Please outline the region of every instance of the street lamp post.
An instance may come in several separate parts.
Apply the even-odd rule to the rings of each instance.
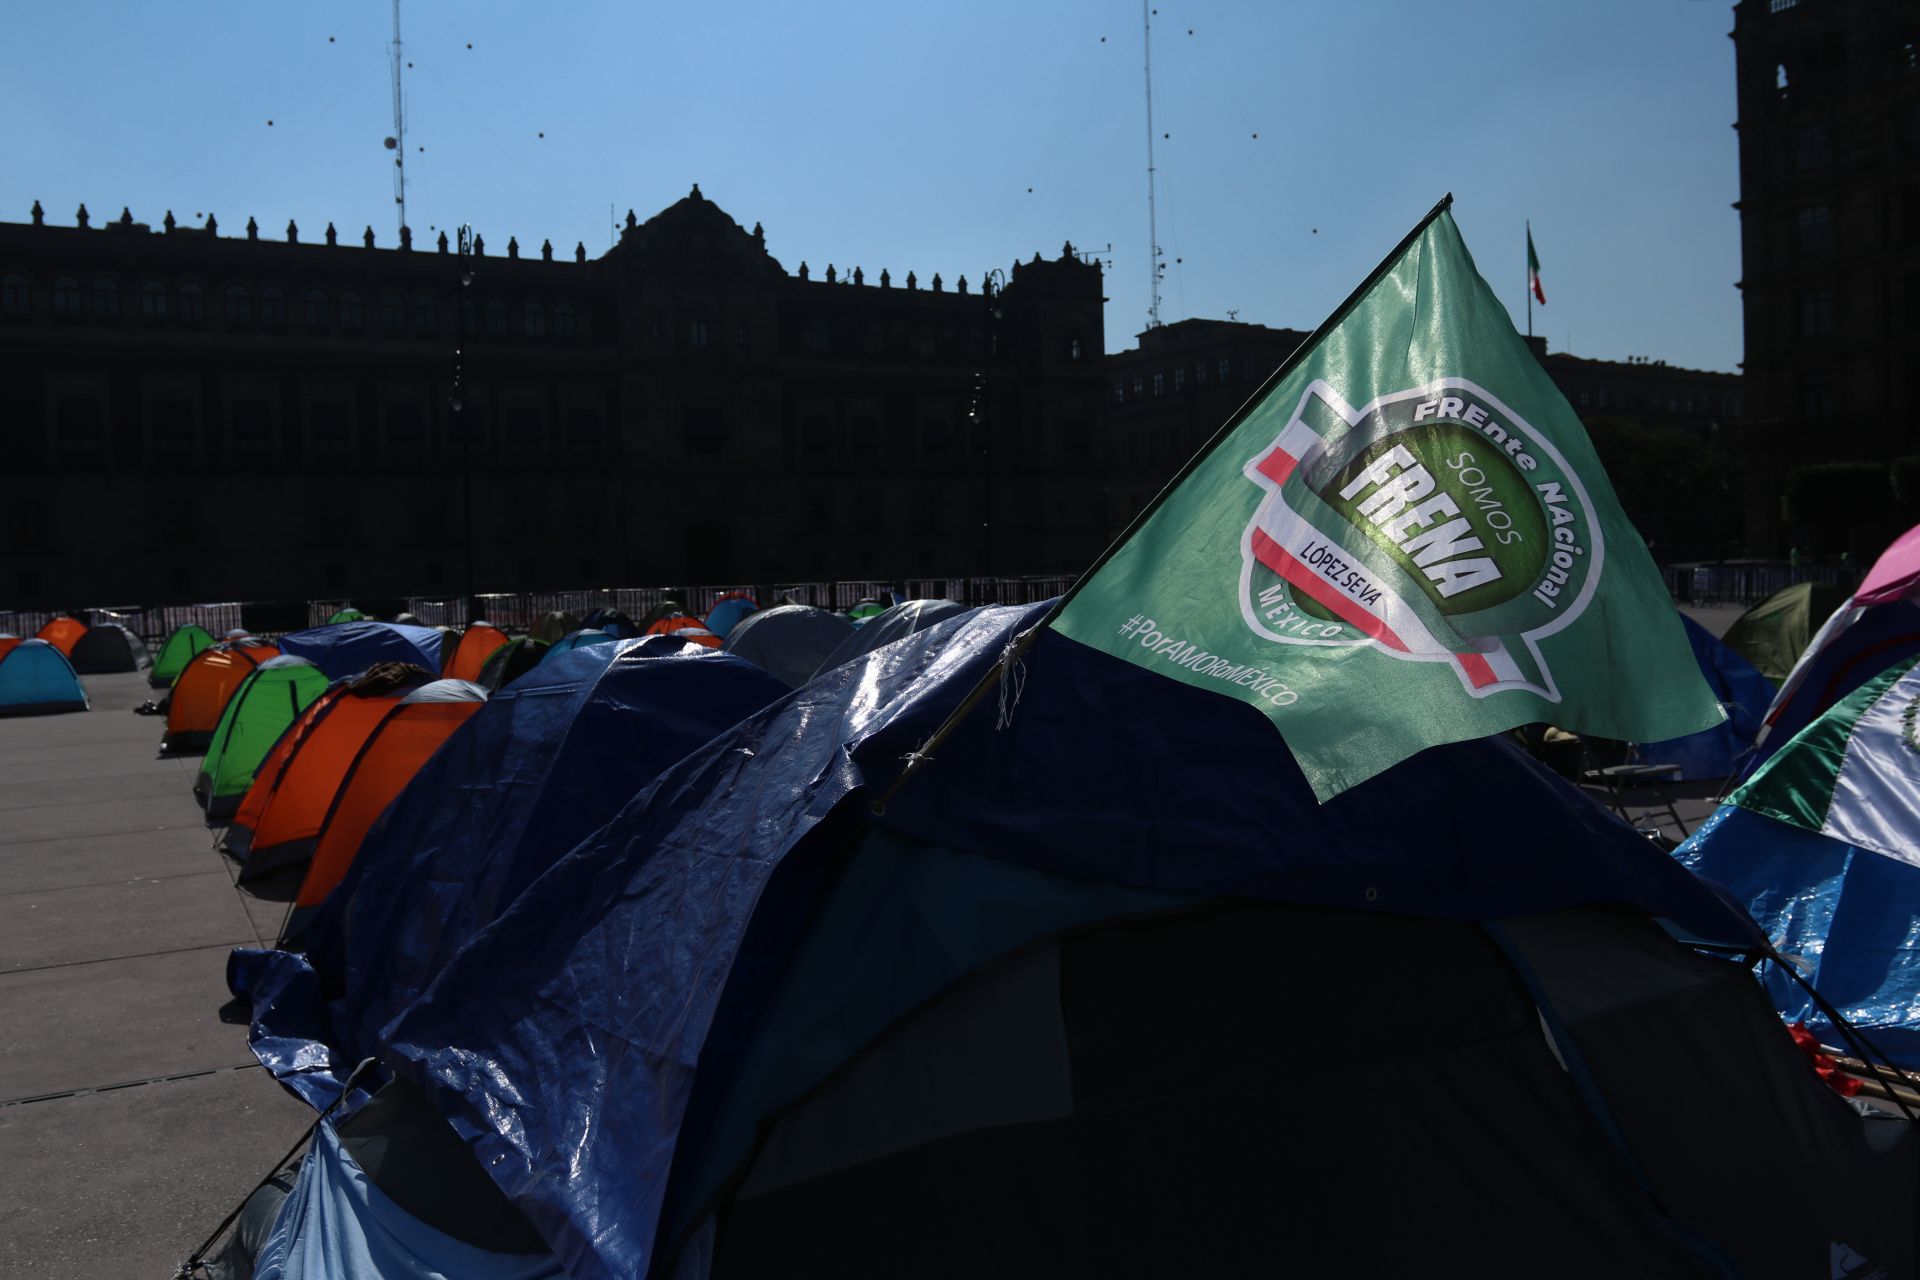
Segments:
[[[478,615],[475,577],[474,540],[471,499],[473,454],[471,434],[466,428],[465,406],[464,348],[467,337],[467,315],[470,309],[469,293],[474,277],[472,261],[473,236],[471,226],[463,224],[457,232],[457,258],[460,289],[457,301],[455,358],[450,404],[454,440],[458,440],[462,462],[462,528],[464,541],[466,622],[470,624]]]

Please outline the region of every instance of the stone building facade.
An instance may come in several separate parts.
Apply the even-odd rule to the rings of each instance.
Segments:
[[[695,189],[644,223],[631,214],[616,246],[599,257],[476,240],[467,255],[445,238],[376,248],[374,235],[224,233],[210,216],[201,227],[92,221],[0,223],[0,606],[547,589],[680,582],[1074,571],[1103,546],[1094,437],[1104,386],[1101,270],[1070,252],[973,279],[781,267],[764,244]]]
[[[1920,405],[1920,12],[1910,0],[1742,0],[1734,6],[1738,118],[1743,301],[1749,432],[1746,525],[1751,548],[1768,554],[1785,551],[1779,499],[1792,469],[1816,461],[1891,462],[1920,452],[1914,429]]]

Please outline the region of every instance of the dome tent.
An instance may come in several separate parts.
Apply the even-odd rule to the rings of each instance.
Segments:
[[[808,681],[824,659],[834,651],[855,628],[843,615],[797,603],[759,611],[740,621],[725,637],[724,651],[748,659],[795,688]]]
[[[405,663],[380,664],[350,681],[335,684],[309,706],[268,753],[244,795],[221,842],[223,849],[241,859],[240,877],[243,883],[308,861],[327,820],[330,804],[365,744],[403,699],[435,679],[430,672]]]
[[[447,660],[442,674],[448,678],[477,681],[488,657],[496,650],[511,641],[506,632],[482,620],[473,621],[452,645],[443,642],[443,651]]]
[[[581,628],[580,620],[571,612],[563,611],[550,611],[534,624],[530,633],[531,637],[545,643],[550,644]]]
[[[161,750],[170,752],[191,753],[206,749],[231,697],[244,679],[259,665],[281,653],[276,646],[248,637],[220,642],[196,655],[178,677],[167,701],[167,719]]]
[[[70,658],[75,645],[88,630],[86,624],[73,617],[62,615],[52,619],[40,628],[35,636],[53,645],[65,656]]]
[[[86,692],[72,666],[59,648],[45,640],[8,637],[0,642],[0,717],[19,716],[89,710],[90,704]]]
[[[472,682],[442,679],[425,684],[402,696],[371,730],[340,777],[314,839],[312,854],[281,941],[303,930],[306,920],[340,881],[356,857],[367,831],[438,749],[481,708],[487,698],[486,691]]]
[[[151,666],[151,660],[144,642],[140,637],[122,625],[111,623],[100,623],[91,627],[75,641],[69,657],[76,671],[81,674],[132,672]]]
[[[757,604],[752,597],[743,593],[734,593],[719,597],[708,612],[704,623],[708,629],[724,640],[733,627],[746,617],[758,610]]]
[[[226,706],[196,776],[194,792],[211,822],[227,818],[234,813],[266,754],[304,710],[326,689],[329,680],[305,658],[284,655],[268,660],[246,676]]]
[[[1836,1239],[1895,1275],[1912,1273],[1917,1135],[1838,1106],[1765,1005],[1744,966],[1676,943],[1658,920],[1735,951],[1767,945],[1748,919],[1609,814],[1498,739],[1441,746],[1320,806],[1270,723],[1256,711],[1044,633],[1025,657],[1030,679],[1003,727],[987,712],[964,721],[926,772],[875,814],[870,803],[1041,609],[989,609],[915,635],[825,675],[676,764],[531,886],[379,1034],[382,1060],[430,1097],[574,1276],[755,1274],[774,1255],[789,1274],[978,1274],[1014,1258],[1029,1273],[1240,1274],[1281,1254],[1311,1274],[1819,1274]],[[1729,1179],[1729,1168],[1817,1168],[1817,1179]],[[1405,1215],[1405,1230],[1378,1230],[1382,1203]],[[1675,1081],[1711,1082],[1712,1106]]]
[[[612,643],[616,640],[615,636],[603,630],[581,628],[554,642],[546,648],[539,661],[543,663],[557,655],[572,651],[577,648]]]
[[[172,631],[162,645],[149,674],[149,683],[155,687],[166,687],[172,684],[195,655],[215,643],[211,633],[196,624],[185,624]]]
[[[351,606],[347,606],[334,612],[327,620],[327,624],[332,625],[365,620],[368,616],[360,610]]]
[[[476,682],[492,693],[505,687],[538,664],[549,646],[546,642],[523,635],[495,649],[483,663]]]

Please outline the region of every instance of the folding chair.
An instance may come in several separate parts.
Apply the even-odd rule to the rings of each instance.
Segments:
[[[1651,796],[1654,802],[1646,808],[1664,808],[1683,841],[1691,832],[1677,811],[1669,786],[1680,781],[1681,767],[1675,764],[1644,761],[1638,743],[1625,743],[1623,762],[1610,765],[1593,765],[1590,758],[1580,774],[1583,783],[1606,788],[1611,806],[1625,821],[1634,822],[1627,808],[1627,797],[1635,792]]]

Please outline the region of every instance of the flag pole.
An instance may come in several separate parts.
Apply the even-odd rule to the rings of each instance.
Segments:
[[[1530,218],[1526,222],[1526,231],[1529,254],[1529,260],[1526,266],[1525,292],[1527,308],[1527,335],[1530,343],[1533,336],[1532,306],[1533,300],[1530,225]]]
[[[1339,325],[1367,293],[1388,273],[1432,222],[1450,208],[1453,198],[1450,192],[1443,196],[1320,325],[1301,342],[1166,484],[1033,626],[1016,636],[966,697],[907,759],[906,766],[885,792],[870,805],[874,816],[883,815],[890,800],[932,759],[932,752],[948,738],[1073,599],[1186,479],[1313,350],[1321,338]]]

